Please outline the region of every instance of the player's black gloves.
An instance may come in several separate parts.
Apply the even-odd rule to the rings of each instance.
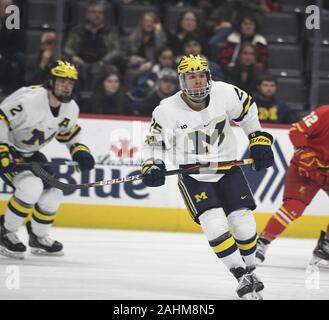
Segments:
[[[10,172],[14,171],[14,163],[13,156],[12,156],[8,145],[4,143],[3,143],[1,144],[0,145],[0,171],[4,172]]]
[[[77,161],[79,163],[79,167],[81,171],[91,170],[94,168],[95,162],[94,158],[92,156],[88,147],[82,144],[74,144],[70,147],[70,151],[72,158],[73,161]]]
[[[250,150],[250,155],[252,159],[253,157],[254,162],[252,168],[257,171],[267,168],[272,166],[274,161],[274,156],[271,147],[273,140],[272,135],[266,132],[261,131],[257,131],[253,133],[251,133],[248,137],[250,141],[248,149]]]
[[[165,175],[166,169],[165,164],[162,160],[150,158],[151,159],[146,160],[142,167],[141,172],[143,176],[143,181],[146,186],[153,187],[157,187],[165,184]]]

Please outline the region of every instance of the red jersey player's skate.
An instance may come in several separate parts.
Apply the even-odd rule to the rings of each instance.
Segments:
[[[288,226],[288,225],[301,216],[305,209],[310,203],[320,189],[325,191],[329,196],[329,104],[318,108],[298,122],[294,124],[290,130],[289,135],[291,141],[295,148],[295,152],[291,160],[285,180],[285,185],[282,205],[270,219],[258,239],[257,244],[256,258],[258,263],[265,261],[265,254],[271,242],[279,236]],[[317,256],[320,252],[325,253],[328,259],[328,249],[329,229],[326,234],[322,234],[317,247],[313,253]]]

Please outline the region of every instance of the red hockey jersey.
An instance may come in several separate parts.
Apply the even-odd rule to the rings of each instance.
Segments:
[[[304,147],[306,146],[316,152],[318,159],[324,162],[329,162],[329,105],[325,105],[316,109],[306,116],[301,120],[294,124],[290,130],[289,135],[290,139],[295,147]]]

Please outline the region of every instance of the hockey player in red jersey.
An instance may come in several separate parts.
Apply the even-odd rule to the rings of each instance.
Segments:
[[[270,219],[258,239],[257,244],[256,258],[259,263],[265,261],[265,254],[271,242],[275,239],[295,220],[302,215],[305,209],[310,203],[321,188],[329,195],[329,105],[325,105],[316,109],[301,120],[293,125],[289,132],[290,139],[295,149],[295,152],[291,160],[285,180],[285,186],[282,205]],[[316,257],[319,252],[317,248],[321,248],[323,254],[318,256],[322,260],[325,256],[329,261],[329,231],[326,232],[322,231],[317,247],[312,253]]]

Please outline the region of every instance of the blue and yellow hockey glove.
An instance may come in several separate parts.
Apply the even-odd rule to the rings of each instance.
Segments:
[[[70,147],[70,151],[72,158],[73,161],[77,161],[79,163],[79,167],[81,171],[91,170],[94,168],[95,162],[94,158],[92,156],[88,147],[82,144],[74,144]]]
[[[165,164],[162,160],[150,158],[151,159],[146,160],[143,165],[141,171],[142,176],[143,174],[143,183],[147,186],[152,187],[156,187],[161,186],[165,184],[165,175],[166,169]]]
[[[3,143],[1,144],[0,145],[0,170],[3,172],[12,172],[14,169],[14,161],[10,151],[10,149],[8,145],[4,143]]]
[[[273,142],[273,138],[271,134],[261,131],[257,131],[248,135],[249,140],[250,140],[248,149],[250,150],[250,157],[253,158],[254,162],[251,169],[258,171],[265,169],[272,166],[274,162],[274,157],[273,152],[271,147]]]

